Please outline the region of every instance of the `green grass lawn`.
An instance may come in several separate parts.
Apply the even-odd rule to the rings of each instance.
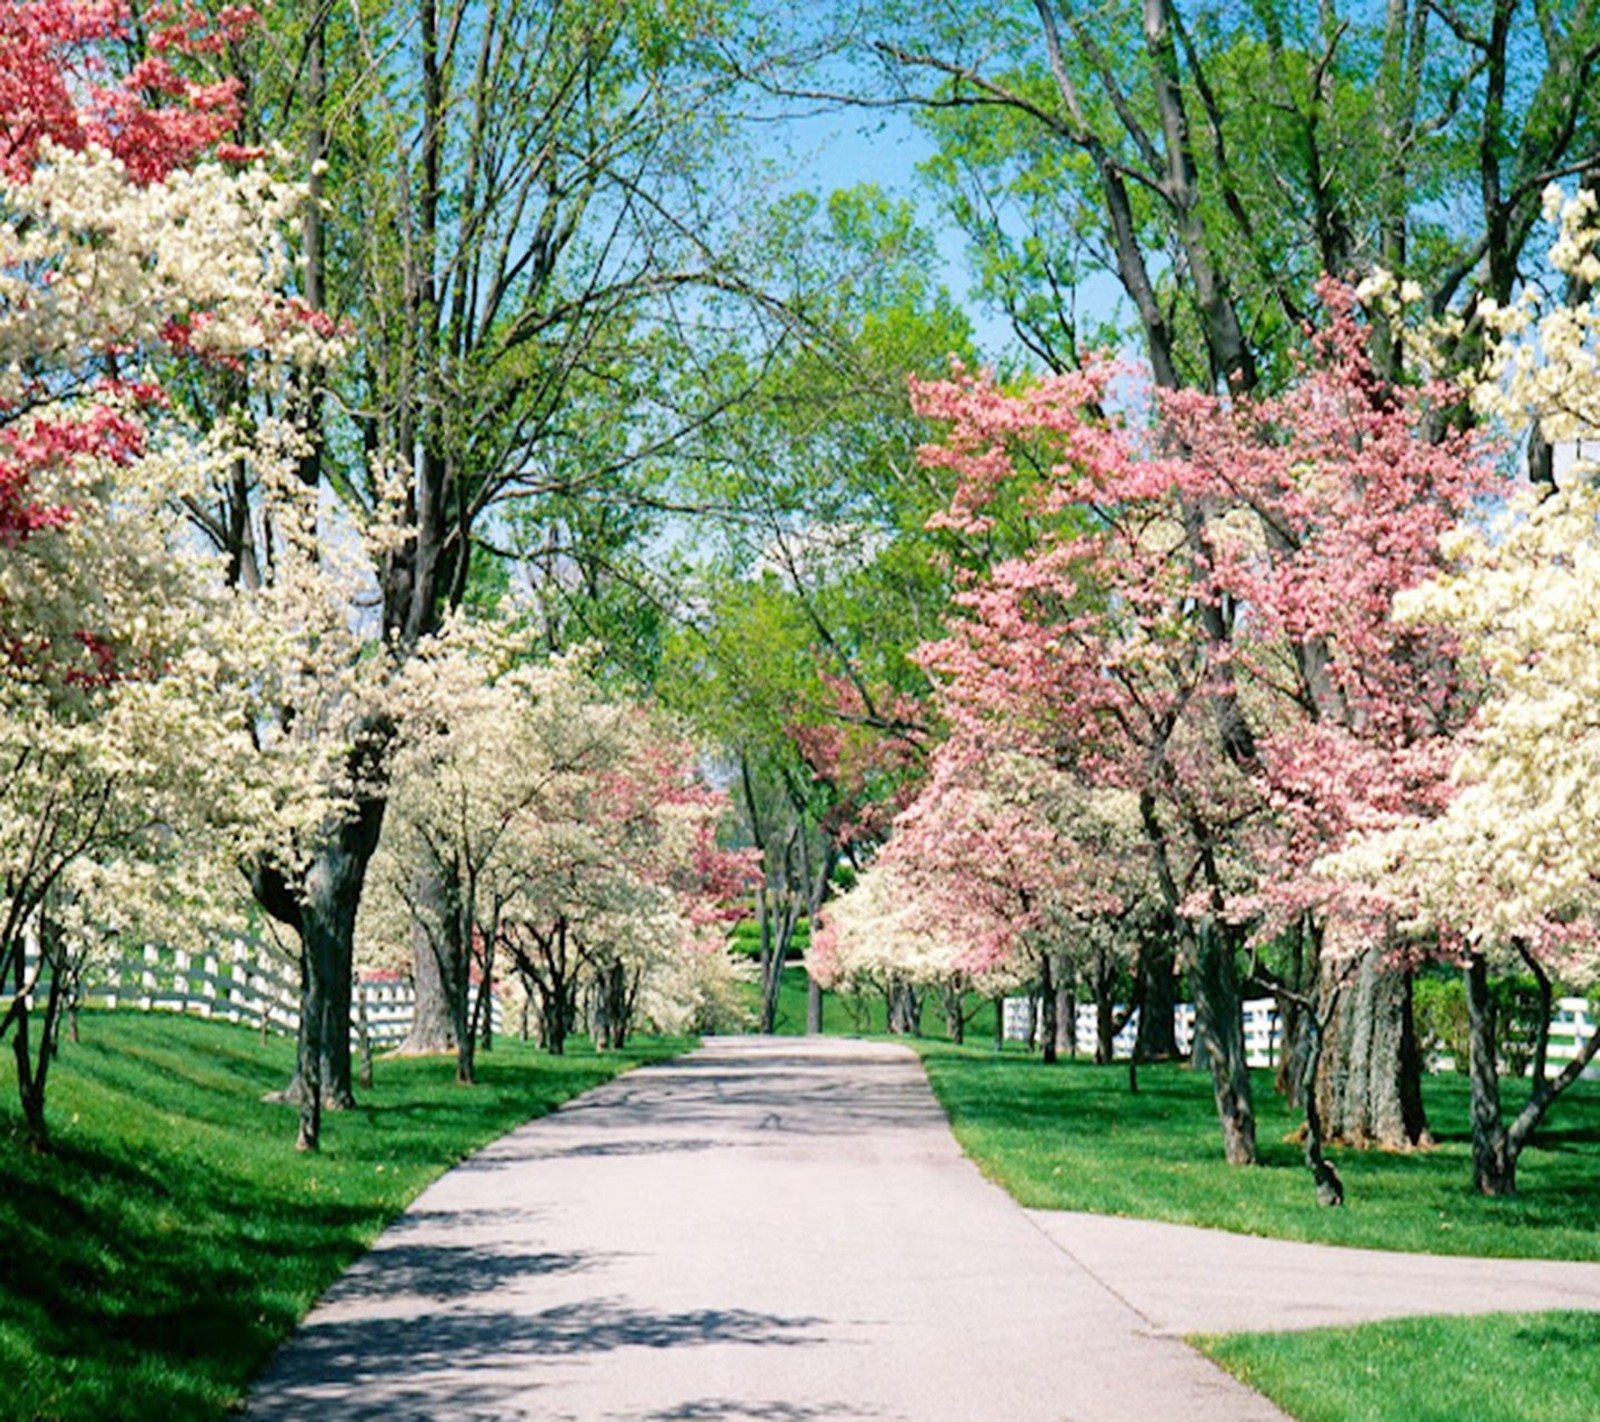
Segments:
[[[1241,1335],[1195,1340],[1208,1354],[1248,1384],[1265,1393],[1300,1422],[1592,1422],[1600,1412],[1600,1313],[1553,1312],[1444,1319],[1423,1318],[1303,1333]]]
[[[1243,1169],[1224,1165],[1209,1078],[1173,1064],[1140,1068],[1140,1093],[1128,1095],[1126,1068],[1065,1062],[1051,1068],[1020,1054],[923,1042],[921,1048],[931,1081],[963,1146],[983,1170],[1027,1206],[1128,1215],[1293,1239],[1419,1252],[1600,1260],[1600,1083],[1581,1082],[1558,1103],[1518,1166],[1519,1193],[1510,1199],[1486,1200],[1471,1192],[1467,1081],[1453,1074],[1428,1077],[1423,1091],[1437,1147],[1410,1153],[1329,1149],[1347,1187],[1344,1209],[1319,1208],[1297,1144],[1289,1139],[1301,1119],[1285,1107],[1264,1071],[1254,1078],[1261,1166]],[[1509,1082],[1508,1101],[1520,1100],[1526,1084]]]
[[[578,1042],[559,1060],[504,1038],[479,1059],[480,1085],[457,1087],[452,1059],[378,1061],[374,1087],[356,1110],[324,1117],[324,1150],[315,1158],[295,1154],[292,1112],[259,1099],[288,1079],[293,1043],[198,1019],[124,1013],[84,1014],[82,1044],[65,1046],[51,1077],[52,1154],[36,1156],[21,1141],[9,1055],[0,1069],[0,1402],[4,1418],[193,1418],[223,1416],[314,1300],[424,1185],[478,1147],[640,1060],[669,1055],[686,1043],[647,1043],[625,1053],[599,1058]]]
[[[357,1110],[328,1117],[320,1157],[294,1153],[292,1113],[259,1100],[289,1076],[293,1044],[194,1018],[88,1013],[81,1046],[66,1046],[52,1081],[53,1154],[36,1157],[20,1142],[7,1054],[0,1083],[0,1418],[220,1417],[236,1405],[245,1386],[322,1290],[430,1179],[483,1143],[642,1058],[664,1056],[684,1043],[646,1044],[637,1052],[599,1059],[579,1043],[566,1059],[550,1059],[507,1039],[480,1060],[482,1084],[457,1088],[451,1061],[379,1061],[377,1082]],[[1600,1259],[1600,1087],[1584,1082],[1560,1103],[1520,1167],[1521,1193],[1512,1200],[1484,1201],[1470,1192],[1465,1079],[1446,1076],[1425,1083],[1438,1148],[1406,1155],[1334,1151],[1351,1203],[1340,1211],[1318,1209],[1290,1133],[1298,1122],[1257,1077],[1263,1166],[1243,1171],[1222,1165],[1208,1080],[1175,1066],[1142,1068],[1140,1094],[1127,1094],[1125,1069],[1066,1062],[1050,1069],[1021,1053],[922,1040],[929,1075],[967,1152],[1026,1205],[1128,1214],[1303,1239],[1434,1252]],[[1305,1422],[1592,1418],[1600,1315],[1550,1314],[1384,1323],[1361,1328],[1200,1340],[1210,1354]],[[882,1031],[882,1004],[829,999],[830,1032]],[[804,975],[790,969],[779,1014],[784,1030],[804,1030]],[[979,1019],[970,1039],[986,1044],[993,1020]],[[943,1027],[930,1003],[925,1028]]]
[[[1561,1100],[1519,1165],[1519,1195],[1490,1201],[1471,1192],[1467,1080],[1454,1074],[1429,1077],[1423,1088],[1437,1147],[1407,1154],[1331,1149],[1347,1188],[1347,1206],[1332,1211],[1318,1206],[1292,1134],[1300,1119],[1283,1106],[1264,1071],[1254,1079],[1262,1166],[1244,1170],[1223,1164],[1209,1078],[1173,1065],[1141,1068],[1139,1095],[1128,1095],[1126,1069],[1067,1062],[1048,1068],[1036,1059],[924,1041],[920,1051],[961,1144],[987,1174],[1027,1206],[1121,1214],[1286,1238],[1432,1253],[1600,1260],[1600,1083],[1581,1082]],[[1600,1409],[1600,1314],[1553,1313],[1388,1321],[1353,1328],[1198,1339],[1203,1350],[1302,1422],[1594,1422]],[[1521,1101],[1525,1083],[1509,1082],[1507,1102]]]

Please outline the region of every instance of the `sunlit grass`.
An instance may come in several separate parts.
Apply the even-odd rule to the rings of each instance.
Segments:
[[[1551,1422],[1594,1422],[1600,1407],[1600,1313],[1554,1312],[1445,1319],[1423,1318],[1301,1333],[1239,1335],[1193,1340],[1245,1383],[1265,1393],[1300,1422]]]
[[[1443,1254],[1600,1259],[1600,1085],[1582,1081],[1560,1102],[1519,1165],[1519,1194],[1511,1199],[1485,1200],[1471,1191],[1467,1082],[1456,1075],[1430,1077],[1423,1087],[1437,1146],[1415,1153],[1331,1149],[1348,1190],[1345,1208],[1320,1208],[1291,1135],[1300,1121],[1272,1091],[1269,1073],[1255,1074],[1261,1166],[1241,1169],[1224,1165],[1209,1078],[1177,1066],[1141,1067],[1139,1094],[1129,1095],[1126,1069],[1068,1062],[1047,1068],[1035,1058],[923,1042],[921,1049],[932,1083],[964,1148],[982,1169],[1027,1206],[1118,1214],[1299,1240]],[[1302,1422],[1591,1422],[1600,1414],[1600,1314],[1552,1313],[1390,1321],[1353,1328],[1201,1339],[1205,1351]],[[1524,1083],[1507,1083],[1511,1099],[1520,1099]]]
[[[0,1379],[0,1416],[11,1418],[197,1418],[222,1416],[316,1298],[423,1186],[476,1148],[640,1060],[664,1056],[686,1043],[650,1043],[616,1056],[598,1057],[577,1042],[558,1060],[506,1039],[479,1058],[480,1085],[460,1088],[450,1059],[382,1061],[357,1110],[324,1117],[324,1150],[314,1158],[295,1154],[292,1114],[260,1100],[290,1075],[292,1043],[192,1018],[113,1013],[84,1015],[82,1045],[66,1045],[51,1077],[52,1154],[31,1154],[20,1138],[10,1069],[0,1066]]]
[[[1436,1147],[1409,1153],[1331,1149],[1347,1190],[1344,1209],[1320,1208],[1292,1134],[1301,1122],[1272,1090],[1269,1073],[1255,1075],[1261,1166],[1243,1169],[1224,1165],[1209,1078],[1173,1064],[1140,1068],[1138,1095],[1128,1093],[1126,1068],[1067,1062],[1046,1068],[1035,1058],[928,1042],[921,1046],[929,1077],[963,1146],[985,1172],[1027,1206],[1119,1214],[1294,1239],[1431,1253],[1600,1259],[1600,1083],[1580,1082],[1557,1106],[1519,1164],[1519,1194],[1509,1199],[1487,1200],[1472,1193],[1467,1081],[1456,1074],[1430,1077],[1423,1086]]]

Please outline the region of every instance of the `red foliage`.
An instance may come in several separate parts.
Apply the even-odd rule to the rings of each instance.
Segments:
[[[203,81],[195,61],[218,54],[257,23],[255,11],[231,4],[209,16],[198,7],[159,7],[146,12],[138,29],[145,51],[120,73],[117,65],[134,43],[136,30],[126,0],[0,0],[0,176],[13,183],[28,183],[46,141],[73,151],[100,144],[120,160],[135,183],[154,183],[212,150],[239,122],[238,83],[231,78]],[[24,398],[0,409],[0,548],[14,549],[40,532],[69,522],[71,508],[38,500],[40,474],[86,458],[124,468],[145,453],[147,434],[140,413],[166,404],[158,387],[94,377],[97,361],[86,370],[46,369],[32,379]],[[77,634],[89,664],[67,669],[66,677],[93,684],[115,674],[113,653],[102,639],[87,631]],[[48,644],[22,631],[4,629],[9,657],[37,662],[51,655]],[[185,351],[202,312],[188,326],[174,321],[167,329],[174,350]],[[91,385],[94,401],[63,400],[63,392],[79,392]],[[55,275],[47,269],[38,279],[47,285]],[[294,319],[311,320],[311,313],[295,312]]]
[[[1294,387],[1278,398],[1236,403],[1188,391],[1152,397],[1157,420],[1147,431],[1101,415],[1116,369],[1103,365],[1057,377],[1014,397],[960,371],[952,380],[912,386],[918,412],[950,423],[950,436],[923,457],[958,474],[959,486],[943,524],[981,530],[1023,444],[1052,462],[1032,509],[1044,531],[1023,556],[999,564],[963,592],[946,637],[921,649],[957,737],[971,747],[1014,748],[1070,768],[1088,784],[1124,787],[1148,796],[1198,856],[1202,845],[1233,855],[1232,875],[1193,867],[1187,887],[1237,918],[1304,909],[1327,889],[1306,883],[1305,868],[1353,827],[1439,801],[1450,740],[1465,714],[1448,643],[1438,635],[1397,628],[1389,618],[1396,594],[1440,570],[1439,540],[1487,486],[1489,462],[1466,436],[1432,437],[1432,412],[1455,392],[1383,388],[1366,355],[1366,335],[1341,292],[1324,289],[1331,317]]]
[[[840,846],[879,843],[887,836],[892,819],[912,800],[923,763],[917,747],[907,736],[874,724],[859,687],[849,677],[819,674],[830,703],[826,721],[793,722],[785,728],[814,782],[826,791],[828,802],[821,815],[821,830]],[[885,692],[878,713],[893,726],[915,726],[923,718],[923,708],[910,699]]]
[[[0,453],[0,548],[13,549],[30,536],[42,529],[61,526],[70,516],[70,511],[63,506],[42,504],[35,501],[29,495],[30,480],[28,467]]]
[[[748,895],[760,873],[755,850],[729,850],[718,844],[717,830],[726,810],[726,796],[707,785],[698,773],[696,748],[689,742],[667,738],[650,741],[622,766],[596,778],[590,812],[614,846],[618,861],[628,863],[642,878],[672,892],[688,921],[696,929],[732,922],[745,915]],[[720,948],[721,936],[706,939]],[[686,830],[690,840],[686,848],[681,837]]]
[[[94,406],[84,415],[41,417],[25,428],[0,428],[0,546],[13,548],[42,529],[62,526],[70,519],[70,510],[62,506],[38,504],[28,496],[32,480],[39,472],[86,456],[125,466],[144,452],[146,431],[140,422],[115,406]]]
[[[231,77],[205,83],[189,74],[187,61],[219,52],[257,23],[254,10],[228,5],[208,19],[200,9],[160,7],[144,15],[145,56],[120,75],[113,70],[112,49],[131,40],[130,12],[124,0],[8,0],[0,6],[0,173],[15,181],[26,181],[46,140],[74,151],[98,143],[120,158],[136,181],[149,182],[190,163],[222,140],[239,122],[239,83]]]

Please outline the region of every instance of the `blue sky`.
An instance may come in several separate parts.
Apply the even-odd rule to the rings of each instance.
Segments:
[[[871,181],[891,194],[915,200],[922,225],[935,235],[942,264],[939,279],[970,314],[979,348],[986,358],[995,358],[1017,346],[1007,321],[981,308],[971,293],[973,273],[966,259],[964,237],[944,217],[928,184],[917,177],[916,165],[933,153],[931,142],[917,128],[908,109],[877,109],[869,111],[841,111],[788,120],[775,128],[773,151],[781,154],[785,143],[792,156],[793,187],[811,189],[821,194]]]

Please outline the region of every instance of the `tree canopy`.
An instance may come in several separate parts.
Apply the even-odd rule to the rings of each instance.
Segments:
[[[1315,1082],[1347,1070],[1365,983],[1459,960],[1480,1017],[1488,973],[1530,973],[1543,1001],[1593,974],[1588,647],[1594,433],[1598,8],[1520,0],[1208,3],[932,5],[500,4],[493,0],[195,9],[20,0],[0,12],[0,740],[4,756],[0,954],[29,1122],[41,1140],[48,1053],[28,1036],[31,995],[45,991],[44,1043],[86,952],[226,911],[269,915],[296,936],[305,988],[296,1080],[303,1146],[318,1145],[323,1107],[353,1103],[348,1029],[357,944],[427,984],[467,1081],[486,991],[515,981],[555,1050],[580,1020],[614,1045],[643,1017],[676,1024],[727,1012],[737,974],[722,931],[741,912],[760,922],[760,1024],[771,1029],[783,965],[814,919],[813,979],[948,993],[1011,984],[1048,1000],[1092,979],[1108,1045],[1113,1009],[1166,1017],[1176,970],[1194,998],[1230,1160],[1256,1154],[1238,998],[1271,990]],[[818,113],[909,113],[928,148],[918,184],[794,182],[771,135]],[[1491,1031],[1474,1038],[1480,1189],[1512,1189],[1519,1146],[1570,1076],[1539,1077],[1525,1112],[1500,1128]],[[1016,340],[984,361],[972,313],[1000,312]],[[944,281],[952,238],[967,249],[974,291]],[[1394,1072],[1417,1069],[1400,1031]]]

